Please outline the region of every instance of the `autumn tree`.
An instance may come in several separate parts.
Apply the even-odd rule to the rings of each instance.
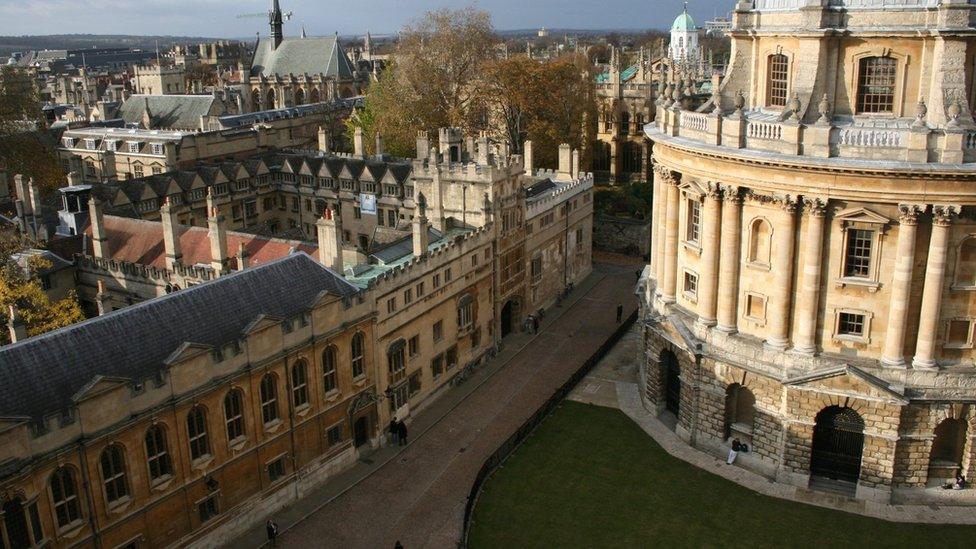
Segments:
[[[34,179],[36,184],[43,190],[51,190],[59,187],[63,179],[63,174],[54,152],[54,144],[50,135],[45,132],[45,121],[42,115],[40,101],[32,78],[23,70],[10,66],[3,66],[0,70],[0,166],[10,174],[21,174]]]
[[[66,298],[56,301],[51,301],[45,292],[37,275],[41,271],[50,267],[50,263],[39,256],[31,257],[22,263],[15,260],[15,254],[28,248],[29,244],[21,237],[13,233],[0,235],[0,321],[3,329],[0,329],[0,345],[11,343],[7,328],[10,306],[15,305],[26,327],[28,336],[37,335],[84,320],[85,318],[73,289]]]

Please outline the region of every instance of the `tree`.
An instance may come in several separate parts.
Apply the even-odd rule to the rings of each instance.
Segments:
[[[42,191],[58,188],[63,180],[63,174],[54,152],[50,135],[44,133],[45,125],[36,88],[30,76],[24,71],[12,66],[3,66],[0,70],[0,166],[10,174],[22,174],[27,177],[31,177]]]
[[[0,320],[4,329],[0,330],[0,345],[11,343],[9,332],[6,328],[9,318],[9,305],[16,306],[27,329],[28,337],[40,334],[81,321],[85,319],[73,290],[63,299],[52,302],[44,291],[35,273],[50,266],[49,262],[39,257],[33,257],[28,260],[25,268],[12,257],[14,253],[26,249],[28,244],[19,236],[11,234],[0,237]]]

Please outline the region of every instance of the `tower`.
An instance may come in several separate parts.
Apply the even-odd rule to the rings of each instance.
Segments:
[[[272,9],[269,13],[269,18],[273,42],[273,48],[276,50],[283,40],[283,15],[279,4],[279,0],[273,0],[272,5]]]
[[[669,57],[673,60],[678,61],[695,60],[698,54],[698,30],[693,20],[687,11],[687,2],[685,2],[683,12],[676,17],[670,31],[670,36]]]

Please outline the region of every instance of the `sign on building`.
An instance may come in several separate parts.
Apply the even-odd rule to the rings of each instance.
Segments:
[[[371,194],[361,193],[360,196],[360,209],[363,214],[369,214],[376,215],[377,211],[376,204],[376,196]]]

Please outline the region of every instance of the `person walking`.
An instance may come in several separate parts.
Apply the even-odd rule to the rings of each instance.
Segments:
[[[394,417],[390,419],[389,430],[391,436],[392,444],[397,446],[399,437],[399,427],[397,419]]]
[[[404,549],[403,546],[399,540],[398,539],[395,543],[394,549]]]
[[[623,309],[622,305],[618,304],[616,311],[616,323],[620,323],[622,319]]]
[[[269,519],[266,523],[267,538],[272,547],[276,547],[276,538],[278,534],[278,526],[273,520]]]
[[[732,442],[730,451],[727,460],[727,464],[731,465],[735,460],[738,454],[742,450],[742,446],[739,440],[736,437]]]
[[[537,334],[539,330],[540,321],[538,317],[536,316],[532,316],[533,328],[533,333]]]
[[[399,445],[403,446],[407,445],[407,427],[404,421],[398,422],[398,427]]]

